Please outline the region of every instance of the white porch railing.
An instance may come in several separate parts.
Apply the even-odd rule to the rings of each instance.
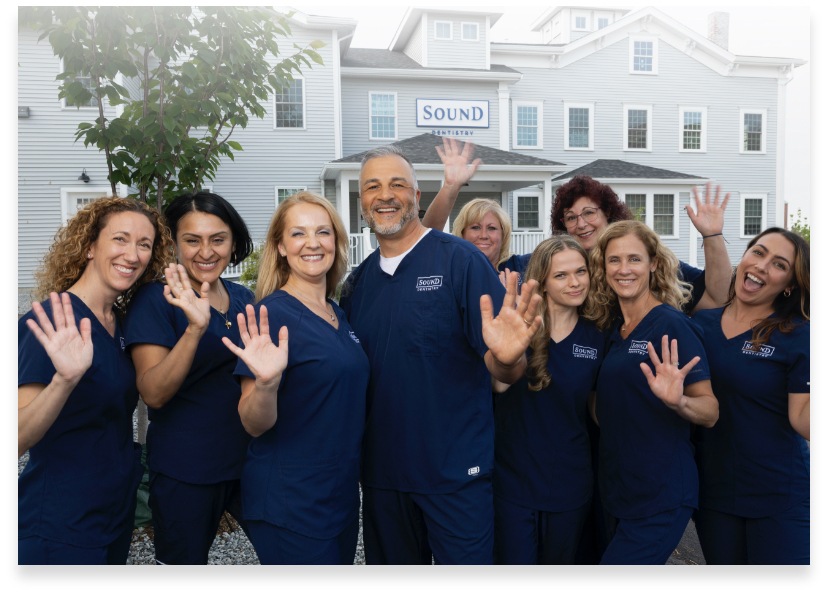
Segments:
[[[513,231],[511,235],[511,244],[510,253],[520,255],[532,253],[539,243],[546,239],[546,235],[542,231],[520,232]]]

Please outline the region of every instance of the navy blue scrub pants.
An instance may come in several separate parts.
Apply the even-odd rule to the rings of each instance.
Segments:
[[[109,545],[95,548],[81,547],[50,540],[35,536],[18,540],[18,565],[122,565],[126,564],[129,552],[133,530],[134,520],[132,516],[120,535]]]
[[[152,514],[156,563],[170,565],[176,564],[197,565],[207,564],[209,551],[214,541],[222,514],[227,510],[245,530],[241,518],[240,480],[234,480],[204,485],[185,483],[155,472],[150,471],[149,504]]]
[[[700,509],[694,516],[702,552],[708,565],[726,564],[731,565],[751,564],[772,565],[810,565],[810,499],[777,515],[761,518],[745,518],[707,509]]]
[[[334,538],[328,539],[309,537],[263,521],[247,520],[248,535],[262,565],[353,565],[356,551],[359,529],[359,517],[357,513],[343,531]]]
[[[473,480],[454,492],[447,494],[422,494],[372,488],[363,486],[363,537],[367,564],[432,564],[432,557],[435,564],[466,565],[485,565],[493,563],[494,535],[494,516],[491,480],[488,476]]]
[[[611,528],[612,536],[599,564],[606,565],[665,565],[675,548],[679,544],[693,513],[693,507],[683,506],[678,508],[659,513],[648,517],[636,519],[614,519],[615,526]]]

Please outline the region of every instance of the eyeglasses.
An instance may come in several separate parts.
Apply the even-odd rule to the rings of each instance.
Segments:
[[[585,223],[593,223],[597,217],[600,209],[592,208],[585,208],[577,215],[573,213],[569,213],[562,218],[562,221],[567,228],[571,228],[575,226],[579,217],[583,219]]]

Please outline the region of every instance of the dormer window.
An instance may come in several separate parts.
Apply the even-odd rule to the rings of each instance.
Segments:
[[[470,22],[463,22],[461,25],[461,41],[479,41],[479,28],[478,23]]]
[[[629,46],[630,64],[630,73],[635,74],[658,74],[658,49],[657,38],[651,37],[631,37]]]
[[[453,27],[451,21],[435,21],[435,40],[451,40],[453,36]]]
[[[574,30],[587,30],[587,16],[574,16]]]

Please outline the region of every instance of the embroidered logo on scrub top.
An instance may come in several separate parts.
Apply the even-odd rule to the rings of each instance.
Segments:
[[[597,359],[597,354],[598,350],[595,348],[573,344],[573,357],[577,358],[581,358],[595,360]]]
[[[757,349],[751,341],[746,341],[743,346],[742,350],[743,354],[764,357],[768,357],[772,356],[776,347],[765,344],[760,344]]]
[[[350,337],[355,343],[359,344],[360,342],[358,338],[352,330],[348,332]]]
[[[479,475],[480,471],[480,467],[478,466],[474,466],[476,467],[469,468],[468,471],[468,475],[471,476],[475,476]]]
[[[628,353],[633,353],[647,355],[648,353],[647,349],[648,341],[635,341],[635,340],[631,342]]]
[[[122,351],[125,351],[125,339],[122,335],[120,338],[120,346]]]
[[[443,276],[433,276],[429,277],[417,277],[416,291],[433,291],[439,289],[442,285],[443,280]]]

